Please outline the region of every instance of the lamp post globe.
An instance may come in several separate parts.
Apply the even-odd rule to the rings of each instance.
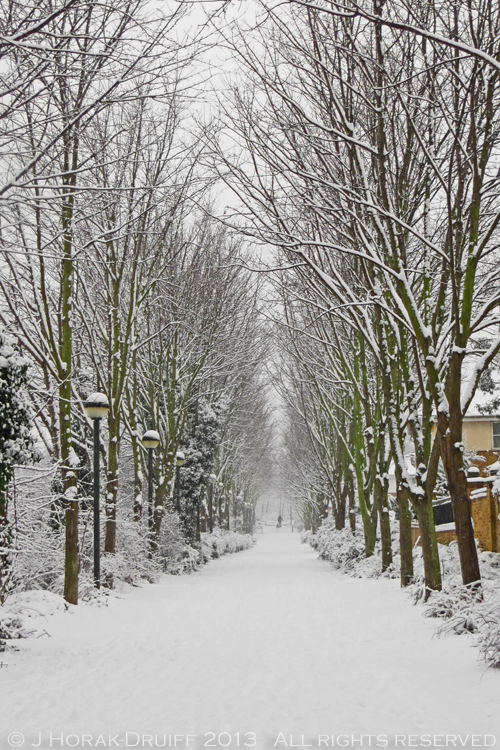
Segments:
[[[84,403],[84,409],[88,417],[92,419],[100,419],[106,417],[109,409],[109,403],[106,395],[98,392],[95,392],[88,396]]]
[[[93,469],[94,479],[94,489],[93,520],[94,540],[93,538],[94,553],[94,581],[97,588],[100,589],[100,485],[99,481],[100,465],[99,457],[100,441],[99,429],[100,425],[100,420],[106,417],[109,409],[109,403],[107,398],[103,393],[96,392],[87,397],[84,403],[84,409],[88,417],[93,420],[93,453],[94,465]]]
[[[154,430],[149,430],[142,436],[142,442],[143,446],[147,449],[151,449],[153,450],[157,448],[160,442],[160,437],[158,432]]]
[[[153,453],[160,443],[160,437],[158,432],[154,430],[149,430],[142,436],[142,444],[148,451],[148,516],[150,539],[150,547],[153,548],[154,520],[154,500],[153,502],[154,486],[153,457]]]

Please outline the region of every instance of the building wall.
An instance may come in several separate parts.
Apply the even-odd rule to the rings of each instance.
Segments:
[[[491,464],[495,463],[500,460],[500,449],[488,451],[488,450],[477,450],[478,457],[482,457],[483,460],[479,460],[475,461],[475,464],[479,469],[482,476],[485,477],[489,475],[488,468]]]
[[[471,511],[474,527],[474,534],[480,548],[486,551],[498,552],[500,547],[500,542],[498,512],[498,498],[491,493],[491,482],[486,485],[477,489],[473,489],[473,485],[469,485],[469,491],[471,502]]]
[[[467,449],[486,450],[492,450],[492,430],[490,421],[464,421],[463,428],[463,441]]]
[[[438,526],[436,528],[436,536],[438,544],[447,545],[456,540],[456,533],[454,530],[450,530],[440,531]],[[412,524],[411,532],[412,536],[412,544],[414,547],[418,540],[418,546],[421,546],[420,539],[420,532],[418,524]]]

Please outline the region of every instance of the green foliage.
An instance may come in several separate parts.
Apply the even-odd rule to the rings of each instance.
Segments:
[[[26,360],[19,356],[10,339],[4,332],[0,332],[0,516],[5,516],[6,508],[6,496],[8,485],[12,477],[14,464],[26,463],[34,458],[33,442],[30,430],[30,419],[28,409],[23,392],[26,382],[28,364]]]
[[[11,339],[4,331],[0,331],[0,603],[4,600],[10,581],[11,550],[13,535],[8,520],[8,487],[12,478],[15,464],[25,463],[35,457],[30,429],[30,418],[23,392],[26,382],[28,363],[16,350]]]

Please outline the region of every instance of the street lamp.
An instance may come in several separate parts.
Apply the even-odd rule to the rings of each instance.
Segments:
[[[210,533],[214,532],[213,531],[213,500],[214,484],[217,478],[215,474],[210,474],[208,478],[208,489],[209,511],[209,525]]]
[[[178,451],[176,455],[176,506],[176,510],[180,513],[181,509],[180,500],[180,468],[185,462],[185,457],[184,452]]]
[[[94,480],[94,560],[94,579],[96,587],[100,590],[100,496],[99,478],[100,472],[100,462],[99,458],[100,440],[100,420],[106,417],[109,409],[109,405],[106,395],[99,393],[92,393],[84,403],[84,409],[88,417],[93,420]]]
[[[142,444],[148,451],[148,502],[150,542],[151,547],[153,542],[154,522],[154,507],[153,492],[154,488],[153,457],[153,453],[160,443],[160,437],[157,431],[153,430],[149,430],[142,436]]]

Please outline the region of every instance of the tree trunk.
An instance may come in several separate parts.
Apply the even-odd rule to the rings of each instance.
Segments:
[[[72,446],[71,408],[72,394],[71,390],[72,376],[72,311],[73,269],[72,250],[73,246],[72,227],[74,200],[71,191],[75,181],[74,177],[70,177],[71,188],[63,203],[62,212],[63,242],[63,256],[61,272],[61,299],[60,358],[61,366],[59,392],[59,418],[61,467],[63,491],[63,501],[65,505],[65,564],[64,597],[67,602],[77,605],[78,600],[79,547],[78,542],[78,522],[79,506],[76,500],[77,488],[77,478],[73,464],[74,454]],[[68,157],[69,146],[65,151]]]
[[[426,597],[427,598],[431,590],[441,590],[441,578],[440,565],[433,514],[432,502],[422,502],[416,501],[414,505],[419,525],[423,555],[424,571],[425,575]]]
[[[143,502],[142,491],[142,481],[143,477],[142,473],[141,452],[140,442],[142,436],[139,435],[137,413],[137,377],[135,374],[137,371],[137,350],[134,349],[131,360],[131,370],[134,374],[131,386],[127,390],[127,398],[128,414],[133,462],[134,487],[133,490],[133,517],[134,521],[139,522],[141,518]]]
[[[445,471],[453,509],[463,584],[479,586],[481,578],[467,489],[467,479],[463,462],[463,449],[462,434],[463,422],[461,408],[461,362],[464,355],[460,352],[453,352],[450,370],[448,406],[449,414],[443,411],[438,411],[438,425],[441,441],[441,455]]]
[[[354,389],[353,406],[353,422],[355,470],[358,500],[363,526],[365,542],[365,555],[367,558],[373,555],[375,544],[375,530],[373,521],[377,519],[372,518],[372,509],[367,502],[364,485],[364,478],[363,471],[365,451],[362,423],[361,406],[361,399],[356,385]],[[357,383],[360,379],[359,374],[360,364],[359,347],[355,353],[354,358],[354,373]]]
[[[392,564],[392,543],[388,503],[387,492],[387,481],[383,479],[377,474],[374,487],[374,504],[377,510],[380,526],[382,553],[382,573]]]
[[[106,486],[106,501],[105,505],[106,513],[105,552],[109,554],[114,554],[116,550],[116,508],[118,484],[118,434],[119,422],[114,412],[114,404],[111,404],[109,415],[108,428],[109,432],[108,451],[107,483]]]
[[[448,486],[451,498],[456,531],[458,549],[461,568],[462,579],[463,585],[480,585],[481,576],[471,516],[470,503],[467,492],[467,478],[464,470],[461,450],[451,447],[445,460],[451,464],[456,463],[456,454],[460,453],[460,463],[462,463],[462,470],[447,473]]]
[[[398,483],[397,492],[397,502],[399,514],[399,530],[400,552],[400,575],[401,587],[405,587],[410,584],[413,578],[413,560],[411,530],[411,514],[409,504],[409,492]]]

